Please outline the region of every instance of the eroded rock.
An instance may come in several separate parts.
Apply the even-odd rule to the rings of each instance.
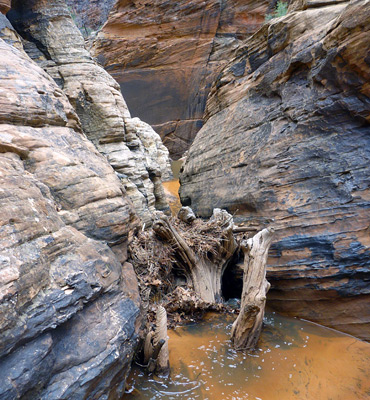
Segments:
[[[120,398],[124,390],[124,383],[134,350],[140,322],[140,303],[137,284],[132,267],[127,263],[122,267],[128,243],[138,224],[138,219],[120,181],[107,161],[83,135],[79,119],[63,92],[48,75],[23,52],[0,39],[0,102],[1,106],[0,123],[0,379],[0,399],[31,398],[55,399],[66,398],[81,399],[89,397],[101,398],[108,393]]]
[[[169,209],[161,184],[161,176],[170,174],[168,152],[161,142],[158,136],[150,126],[136,119],[132,119],[117,82],[94,61],[84,46],[84,39],[72,19],[68,8],[63,0],[44,1],[39,0],[34,2],[14,1],[12,9],[8,16],[16,30],[25,38],[24,47],[29,56],[41,66],[58,84],[65,93],[80,119],[82,128],[87,137],[108,160],[114,168],[124,184],[137,212],[147,226],[151,224],[152,215],[156,208],[165,211]]]
[[[276,239],[269,258],[268,279],[272,285],[269,295],[269,304],[280,310],[330,326],[369,340],[370,313],[367,306],[369,297],[369,188],[370,143],[369,139],[370,93],[369,40],[370,10],[366,1],[355,1],[350,3],[304,6],[304,10],[292,12],[265,25],[251,38],[247,40],[228,67],[224,69],[212,87],[206,110],[207,122],[195,139],[180,177],[181,185],[180,193],[183,204],[192,207],[197,215],[208,217],[214,207],[226,208],[231,213],[236,213],[235,222],[247,226],[251,223],[260,230],[268,220],[275,219]]]
[[[78,27],[85,38],[87,38],[96,33],[104,24],[108,18],[109,13],[116,2],[116,0],[65,0],[70,9],[74,21]]]
[[[151,124],[160,135],[170,151],[172,158],[178,159],[188,148],[203,123],[203,114],[210,86],[220,70],[229,60],[233,51],[238,48],[240,41],[254,33],[263,22],[269,1],[215,0],[200,1],[184,0],[173,2],[162,0],[149,1],[123,0],[117,2],[106,23],[98,35],[93,45],[92,52],[107,70],[120,84],[131,111],[135,115]]]

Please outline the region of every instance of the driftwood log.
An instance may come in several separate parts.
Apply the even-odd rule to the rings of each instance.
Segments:
[[[199,256],[187,243],[170,221],[168,217],[162,213],[157,213],[156,218],[153,224],[153,229],[162,239],[167,241],[172,245],[175,250],[176,256],[183,268],[183,272],[187,280],[188,286],[192,286],[197,295],[203,300],[210,303],[214,303],[221,300],[221,283],[222,275],[229,261],[237,248],[237,245],[233,235],[233,219],[231,215],[224,210],[214,209],[213,214],[208,223],[217,225],[222,228],[222,233],[217,250],[210,259],[205,256]]]
[[[167,331],[167,313],[163,306],[159,306],[156,313],[156,318],[155,331],[149,331],[146,337],[144,347],[144,363],[150,373],[155,372],[163,374],[169,372],[169,355]]]
[[[234,348],[237,350],[251,349],[255,347],[259,338],[261,332],[267,293],[270,287],[269,283],[266,279],[266,267],[268,252],[272,241],[273,231],[270,227],[261,231],[251,238],[242,242],[241,247],[244,254],[244,260],[243,267],[244,271],[243,278],[243,286],[240,312],[232,327],[231,335]]]
[[[159,373],[167,373],[169,369],[169,351],[168,347],[167,326],[167,314],[165,308],[160,305],[157,310],[156,317],[156,327],[153,338],[154,348],[158,347],[158,346],[162,341],[163,343],[156,359],[157,360],[156,365],[156,371]]]

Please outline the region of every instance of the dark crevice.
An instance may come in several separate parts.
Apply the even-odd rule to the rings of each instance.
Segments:
[[[244,257],[242,251],[239,250],[234,253],[234,255],[230,261],[223,274],[221,282],[221,289],[223,300],[227,301],[231,299],[236,298],[240,299],[242,294],[243,280],[243,269],[242,269]]]

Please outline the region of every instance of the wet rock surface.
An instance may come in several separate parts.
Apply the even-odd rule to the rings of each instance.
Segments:
[[[135,274],[130,264],[125,263],[127,246],[139,223],[131,202],[114,170],[83,133],[79,119],[67,97],[48,74],[31,60],[23,50],[20,42],[13,46],[18,37],[9,23],[1,29],[0,50],[2,55],[0,64],[0,259],[0,399],[62,399],[102,398],[108,395],[119,397],[123,393],[125,379],[136,344],[140,319],[140,302]]]
[[[99,33],[92,48],[93,53],[106,69],[120,84],[125,98],[133,114],[151,124],[160,135],[170,151],[171,157],[177,159],[186,151],[203,123],[203,115],[210,86],[221,68],[227,63],[242,40],[253,34],[264,21],[268,1],[214,0],[203,1],[183,0],[176,2],[161,0],[149,1],[123,0],[117,2],[105,25]]]
[[[183,204],[191,206],[198,216],[208,217],[214,207],[226,208],[240,225],[256,224],[259,229],[270,224],[276,228],[276,240],[270,251],[268,277],[272,285],[269,295],[269,304],[280,310],[330,326],[368,340],[370,317],[368,305],[369,297],[369,165],[370,157],[369,42],[370,10],[366,1],[321,4],[294,3],[290,6],[294,11],[265,25],[237,51],[237,55],[212,86],[206,109],[207,120],[192,145],[182,174],[180,194]]]

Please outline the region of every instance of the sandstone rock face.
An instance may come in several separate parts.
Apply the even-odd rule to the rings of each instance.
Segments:
[[[294,11],[263,26],[238,52],[232,63],[222,72],[213,86],[207,105],[207,121],[192,145],[181,178],[180,196],[184,205],[190,205],[197,214],[205,217],[210,215],[214,207],[226,208],[231,213],[237,212],[239,223],[252,223],[260,228],[272,222],[278,237],[270,252],[268,278],[272,285],[269,295],[269,304],[276,308],[370,340],[369,277],[370,253],[369,224],[370,193],[369,186],[370,146],[370,62],[370,8],[366,0],[347,3],[330,2],[321,7],[306,1],[291,6]]]
[[[178,159],[189,146],[203,123],[203,115],[210,86],[221,68],[230,58],[234,50],[238,48],[240,41],[254,33],[264,20],[268,1],[221,0],[209,0],[205,1],[183,0],[173,2],[165,0],[118,0],[107,22],[97,36],[92,51],[105,68],[120,84],[131,111],[135,115],[151,124],[160,135],[173,158]]]
[[[84,39],[75,25],[63,0],[50,1],[38,0],[33,2],[13,1],[12,11],[7,15],[16,29],[25,39],[25,51],[50,74],[67,95],[80,119],[83,131],[101,153],[107,157],[122,180],[138,214],[146,225],[150,225],[156,206],[162,210],[169,210],[161,185],[161,175],[168,175],[170,169],[168,152],[161,142],[158,135],[150,126],[132,119],[118,85],[110,75],[94,62],[84,46]],[[150,148],[146,149],[144,142],[150,142]]]
[[[117,0],[65,0],[71,12],[71,14],[76,24],[80,30],[83,36],[87,38],[92,34],[100,29],[107,20],[110,11]]]
[[[64,93],[47,74],[22,51],[0,39],[0,202],[0,399],[56,399],[120,398],[124,390],[125,379],[131,360],[140,322],[140,302],[135,275],[130,264],[124,263],[127,244],[138,224],[138,219],[118,177],[107,161],[83,134],[79,119]],[[17,36],[7,24],[3,37],[12,43]]]

